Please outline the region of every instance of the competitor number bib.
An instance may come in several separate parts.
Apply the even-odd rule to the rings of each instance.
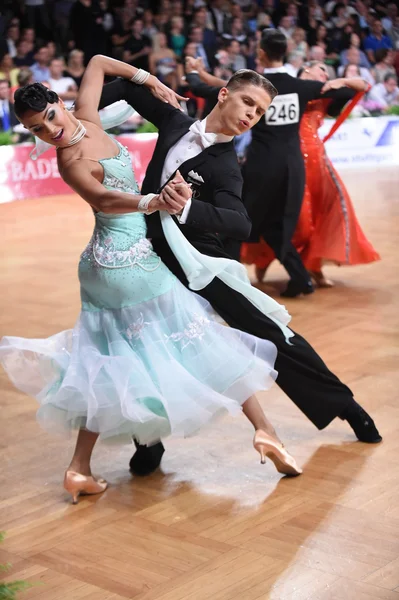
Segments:
[[[298,93],[293,93],[289,94],[279,95],[276,96],[266,112],[265,116],[266,124],[270,126],[278,126],[289,125],[300,122],[299,121],[300,112],[299,107]]]

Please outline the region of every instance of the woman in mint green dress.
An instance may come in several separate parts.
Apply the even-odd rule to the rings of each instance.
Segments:
[[[0,360],[15,385],[39,400],[38,421],[50,431],[79,429],[77,445],[63,484],[76,502],[79,494],[100,493],[106,489],[106,481],[92,477],[90,466],[91,453],[98,436],[105,440],[136,441],[149,445],[171,434],[185,436],[192,434],[223,411],[238,413],[242,409],[256,429],[254,444],[264,461],[266,455],[270,456],[280,472],[295,475],[301,471],[278,439],[253,394],[270,387],[278,374],[273,370],[277,350],[272,343],[224,326],[206,301],[184,287],[155,254],[146,235],[145,213],[160,210],[174,214],[180,211],[191,194],[190,188],[182,179],[168,186],[168,203],[162,194],[143,197],[139,193],[128,151],[103,131],[97,110],[105,74],[130,78],[138,74],[137,68],[98,55],[90,61],[83,79],[74,113],[69,113],[57,95],[39,84],[32,84],[17,91],[14,108],[22,123],[39,139],[56,147],[60,175],[93,209],[96,221],[93,235],[79,262],[82,310],[75,328],[38,341],[5,336],[0,343]],[[176,105],[179,97],[153,77],[145,82],[154,95]]]

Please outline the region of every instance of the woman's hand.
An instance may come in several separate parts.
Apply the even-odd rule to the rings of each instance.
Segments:
[[[187,102],[188,99],[182,96],[181,96],[165,85],[154,76],[150,75],[145,84],[144,84],[151,92],[153,96],[163,101],[163,102],[168,103],[182,111],[179,101]]]
[[[326,82],[322,89],[322,93],[325,93],[331,90],[335,90],[340,89],[346,86],[346,82],[344,78],[339,78],[331,80],[330,80]]]

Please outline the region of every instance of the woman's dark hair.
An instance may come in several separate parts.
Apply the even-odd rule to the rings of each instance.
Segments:
[[[383,61],[388,56],[389,52],[389,50],[385,48],[380,48],[375,51],[375,62],[378,63]]]
[[[52,104],[59,102],[59,98],[57,94],[40,83],[33,83],[16,90],[14,98],[14,111],[19,120],[27,111],[41,112],[45,109],[48,103]]]
[[[287,50],[287,39],[283,33],[277,30],[271,29],[266,29],[263,33],[260,43],[260,47],[265,53],[270,60],[274,61],[278,61],[283,60]]]
[[[347,64],[344,68],[342,75],[343,78],[345,78],[347,77],[347,73],[349,68],[355,66],[357,70],[358,74],[359,77],[361,73],[358,65],[353,65]]]

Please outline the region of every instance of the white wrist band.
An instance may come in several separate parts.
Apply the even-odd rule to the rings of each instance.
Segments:
[[[158,194],[154,194],[150,193],[142,197],[139,202],[137,207],[139,212],[142,212],[146,214],[151,214],[151,211],[148,211],[149,206],[151,202],[157,195]]]
[[[137,84],[138,85],[144,85],[150,76],[150,73],[142,69],[138,69],[137,73],[131,78],[132,82]]]

